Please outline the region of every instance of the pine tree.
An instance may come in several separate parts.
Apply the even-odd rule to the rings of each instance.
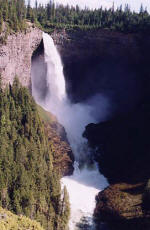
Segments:
[[[31,20],[32,14],[31,6],[30,1],[31,0],[28,0],[27,11],[26,18],[29,20]]]
[[[64,186],[63,193],[62,205],[60,214],[61,218],[61,225],[60,230],[61,228],[63,229],[68,223],[70,215],[70,207],[69,196],[66,186]]]
[[[61,203],[61,190],[58,172],[57,173],[53,165],[53,154],[49,145],[47,137],[45,134],[43,125],[38,114],[37,107],[33,99],[26,88],[21,86],[17,78],[15,78],[13,85],[10,85],[3,90],[0,86],[0,205],[13,211],[18,214],[24,214],[34,219],[38,219],[46,230],[47,229],[56,230],[56,220],[58,220],[58,225],[60,225],[63,219],[59,212]],[[66,228],[65,223],[60,230],[65,230]]]
[[[0,12],[0,34],[2,32],[3,26],[3,18],[1,10]]]

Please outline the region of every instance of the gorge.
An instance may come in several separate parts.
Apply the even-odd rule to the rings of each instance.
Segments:
[[[130,139],[128,136],[128,129],[134,139],[135,136],[134,131],[132,135],[131,129],[136,131],[139,123],[139,133],[143,135],[142,130],[148,130],[149,122],[147,119],[147,129],[142,123],[143,116],[148,115],[148,109],[140,110],[142,103],[146,104],[149,99],[149,84],[148,75],[149,75],[147,58],[150,45],[147,39],[139,35],[123,35],[112,32],[111,37],[109,32],[100,30],[96,32],[96,38],[89,32],[83,32],[78,31],[67,34],[64,30],[60,33],[54,32],[52,36],[57,46],[61,56],[64,67],[64,74],[66,81],[67,94],[70,100],[61,110],[61,116],[59,111],[54,112],[58,115],[58,120],[63,124],[66,129],[70,143],[72,143],[72,139],[70,135],[73,127],[75,132],[80,125],[80,140],[86,124],[93,123],[102,122],[102,125],[88,125],[84,136],[88,138],[90,146],[97,152],[93,156],[99,163],[100,170],[108,177],[110,183],[121,181],[129,183],[145,182],[149,178],[148,165],[144,172],[146,177],[137,173],[136,169],[142,173],[143,167],[149,158],[144,156],[140,165],[141,157],[138,152],[137,160],[134,167],[135,155],[138,151],[134,150],[133,156],[128,157],[133,148],[127,145],[127,148],[122,149]],[[101,192],[98,198],[102,207],[98,204],[95,212],[95,216],[105,221],[119,224],[119,220],[112,213],[112,206],[108,207],[104,201],[108,199],[108,205],[116,198],[112,195],[105,197],[105,189],[104,196]],[[73,208],[75,205],[72,199],[79,199],[80,204],[87,202],[71,195],[75,191],[74,186],[78,187],[74,180],[76,179],[80,181],[87,179],[81,175],[86,174],[89,182],[90,177],[89,170],[83,167],[81,174],[75,171],[73,176],[64,180],[68,188],[72,207],[72,211],[77,212]],[[81,223],[77,226],[88,228],[87,219],[83,218],[81,222],[78,219],[70,223],[73,229],[76,222]],[[72,147],[77,159],[79,150],[73,149],[80,144],[77,140],[78,136],[74,141]],[[44,90],[44,95],[41,93],[43,99],[49,91],[48,86],[43,86],[39,81],[38,85]],[[118,191],[119,186],[127,190],[132,190],[132,186],[128,185],[117,185],[113,192]],[[125,197],[129,198],[128,192],[122,195],[117,192],[117,198],[119,203],[119,197],[122,196],[122,203],[127,201]],[[65,120],[68,114],[75,118],[69,121],[72,128],[68,127]],[[55,110],[57,102],[51,104],[48,102],[51,107],[51,112]],[[118,124],[114,122],[114,128],[108,121],[108,132],[107,129],[107,121],[116,120]],[[140,152],[143,146],[148,146],[148,138],[143,143],[139,149]],[[139,139],[135,138],[132,142],[134,147],[137,140],[141,141],[143,137],[139,136]],[[141,218],[141,207],[138,207],[138,218]],[[79,161],[84,162],[83,157],[81,155]],[[68,106],[69,102],[72,105],[71,111]],[[92,115],[92,119],[88,117],[89,111]],[[137,204],[136,198],[133,202],[133,206]],[[81,115],[86,113],[82,122]],[[141,203],[141,194],[137,201]],[[142,229],[141,223],[138,223],[138,227]],[[131,220],[131,230],[134,225]],[[81,123],[78,123],[78,113],[80,120]],[[98,186],[99,191],[104,187]],[[142,192],[144,191],[144,186],[142,183]],[[97,227],[101,229],[101,222]],[[137,110],[137,119],[134,118]],[[64,118],[63,116],[67,110],[67,114]],[[118,128],[120,131],[120,136],[118,136]],[[103,179],[96,176],[99,181]],[[94,196],[98,193],[95,189]],[[117,155],[123,151],[123,155]],[[110,216],[110,218],[107,217],[107,211]],[[122,222],[123,226],[126,226],[126,223]],[[110,68],[110,71],[107,67],[107,64]],[[144,72],[142,67],[145,66]],[[82,36],[82,40],[78,39]],[[108,47],[109,41],[111,45]],[[60,75],[62,77],[62,69]],[[100,185],[96,181],[95,184]],[[93,204],[92,210],[95,208]],[[137,185],[137,190],[140,185]],[[88,51],[86,48],[88,45]],[[64,107],[67,107],[65,111]],[[84,198],[90,200],[90,198]],[[137,212],[135,209],[133,212]]]
[[[57,30],[51,33],[52,40],[45,34],[42,42],[42,31],[36,28],[31,28],[25,33],[16,34],[8,36],[8,42],[0,47],[0,71],[4,84],[12,82],[15,75],[19,76],[20,82],[31,90],[36,102],[56,115],[58,120],[65,127],[68,139],[75,155],[75,158],[79,163],[80,172],[78,168],[78,164],[75,163],[76,169],[72,176],[63,178],[62,181],[68,188],[72,210],[78,218],[74,222],[71,216],[70,226],[75,226],[77,222],[79,228],[91,229],[91,218],[95,204],[94,205],[95,195],[102,189],[108,185],[106,181],[99,173],[97,165],[90,165],[93,160],[97,161],[101,172],[107,177],[110,184],[115,183],[118,185],[110,187],[98,195],[95,215],[101,220],[101,213],[103,218],[102,221],[120,222],[120,218],[124,218],[124,214],[118,212],[114,206],[113,200],[118,201],[134,200],[132,195],[138,191],[140,195],[140,199],[137,199],[133,205],[137,205],[137,201],[141,201],[141,194],[144,190],[145,185],[150,176],[149,167],[149,111],[149,88],[150,84],[149,77],[149,55],[150,47],[149,36],[143,36],[140,34],[126,34],[102,29],[98,29],[94,31],[86,31],[78,30],[70,31],[62,29],[61,31]],[[78,198],[78,194],[73,187],[78,188],[78,190],[86,200]],[[89,152],[87,146],[87,142],[82,136],[83,131],[91,148]],[[144,216],[140,208],[139,214],[139,219]],[[119,185],[121,183],[129,183],[130,186]],[[82,210],[77,210],[80,202]],[[74,199],[78,199],[79,203],[74,203]],[[131,212],[131,216],[134,217],[132,212],[136,213],[135,209]],[[32,70],[32,84],[31,79],[30,70]],[[134,189],[137,183],[138,190]],[[57,46],[59,54],[55,51]],[[116,218],[115,211],[119,214]],[[11,40],[15,41],[11,46]],[[92,180],[96,177],[96,181]],[[112,193],[112,197],[108,196]],[[112,209],[115,210],[113,214]]]
[[[73,176],[62,178],[62,184],[66,186],[68,190],[70,199],[71,209],[71,216],[69,225],[69,229],[72,230],[83,228],[88,229],[95,229],[93,220],[92,222],[92,217],[95,205],[95,196],[98,192],[100,190],[104,189],[108,184],[106,179],[101,175],[100,175],[96,166],[94,163],[89,163],[92,159],[90,155],[89,150],[87,146],[86,140],[83,139],[82,134],[84,130],[85,126],[91,122],[96,122],[94,115],[97,103],[94,106],[94,99],[96,102],[97,98],[104,99],[100,97],[93,98],[90,104],[90,100],[84,104],[78,103],[74,104],[70,102],[69,98],[67,96],[65,86],[65,81],[63,73],[63,67],[61,62],[60,57],[52,39],[48,34],[43,33],[44,52],[44,56],[45,62],[47,66],[47,70],[46,75],[39,78],[41,74],[37,75],[41,70],[38,64],[35,59],[32,68],[32,92],[34,97],[36,101],[40,103],[45,109],[50,111],[55,114],[58,120],[65,128],[69,142],[75,156],[74,171]],[[45,98],[39,99],[39,95],[41,94],[36,87],[36,83],[42,85],[43,79],[46,84],[48,89]],[[36,69],[36,72],[33,71]]]

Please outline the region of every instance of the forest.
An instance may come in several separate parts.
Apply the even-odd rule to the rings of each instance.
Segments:
[[[25,21],[28,20],[37,25],[42,27],[44,30],[48,30],[52,28],[78,28],[82,29],[95,28],[101,28],[119,31],[127,33],[130,32],[150,32],[150,16],[146,9],[142,5],[138,13],[131,11],[128,3],[124,8],[121,6],[115,10],[113,5],[109,10],[101,8],[93,10],[89,10],[88,8],[80,9],[78,5],[75,7],[65,6],[56,4],[51,0],[45,6],[40,4],[36,1],[34,7],[31,7],[30,0],[26,6],[24,0],[0,0],[0,33],[2,29],[3,22],[7,22],[8,27],[16,31],[24,29],[26,25]]]
[[[0,85],[0,206],[13,212],[18,215],[21,214],[36,220],[40,222],[45,229],[58,230],[65,230],[68,222],[70,210],[69,205],[68,194],[65,187],[61,194],[60,178],[59,174],[53,166],[54,161],[52,148],[44,131],[44,126],[40,118],[37,108],[37,106],[27,88],[21,86],[21,85],[16,77],[12,86],[10,85],[3,89]]]

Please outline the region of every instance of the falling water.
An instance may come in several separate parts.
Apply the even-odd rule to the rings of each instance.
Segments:
[[[63,68],[60,57],[54,44],[53,40],[48,34],[44,33],[43,32],[44,50],[45,57],[45,61],[47,64],[47,84],[49,88],[50,95],[48,95],[48,98],[55,101],[58,100],[59,102],[63,100],[62,99],[66,97],[65,82],[63,74]]]
[[[86,125],[92,122],[96,122],[96,116],[93,114],[97,114],[96,108],[96,104],[92,102],[95,101],[97,97],[90,103],[89,101],[83,104],[80,103],[76,104],[72,104],[67,97],[65,87],[65,81],[63,73],[63,66],[61,61],[60,56],[55,46],[52,38],[47,34],[43,33],[44,50],[45,60],[47,67],[47,74],[46,78],[48,90],[45,100],[41,102],[41,105],[48,110],[55,114],[58,120],[65,128],[69,142],[72,148],[76,160],[74,168],[75,168],[73,176],[64,177],[62,180],[62,186],[66,185],[69,193],[71,208],[71,215],[69,225],[70,230],[82,229],[86,229],[90,230],[94,229],[94,224],[92,220],[93,211],[95,206],[95,197],[98,192],[103,189],[108,185],[107,181],[104,176],[100,174],[95,164],[89,166],[88,167],[86,163],[82,169],[78,167],[80,162],[87,163],[89,158],[90,154],[86,141],[82,136],[84,130]],[[33,96],[38,94],[33,83],[33,90],[32,88]],[[100,95],[97,96],[101,99],[100,101],[104,102],[106,100]],[[103,115],[101,113],[101,118]]]

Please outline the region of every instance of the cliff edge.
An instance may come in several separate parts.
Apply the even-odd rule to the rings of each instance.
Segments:
[[[31,24],[25,31],[16,33],[9,34],[6,39],[5,42],[0,44],[0,74],[4,85],[8,84],[10,81],[11,85],[15,76],[17,76],[18,77],[21,84],[26,87],[31,88],[31,59],[33,52],[39,45],[42,39],[42,31],[36,27],[35,27]]]

